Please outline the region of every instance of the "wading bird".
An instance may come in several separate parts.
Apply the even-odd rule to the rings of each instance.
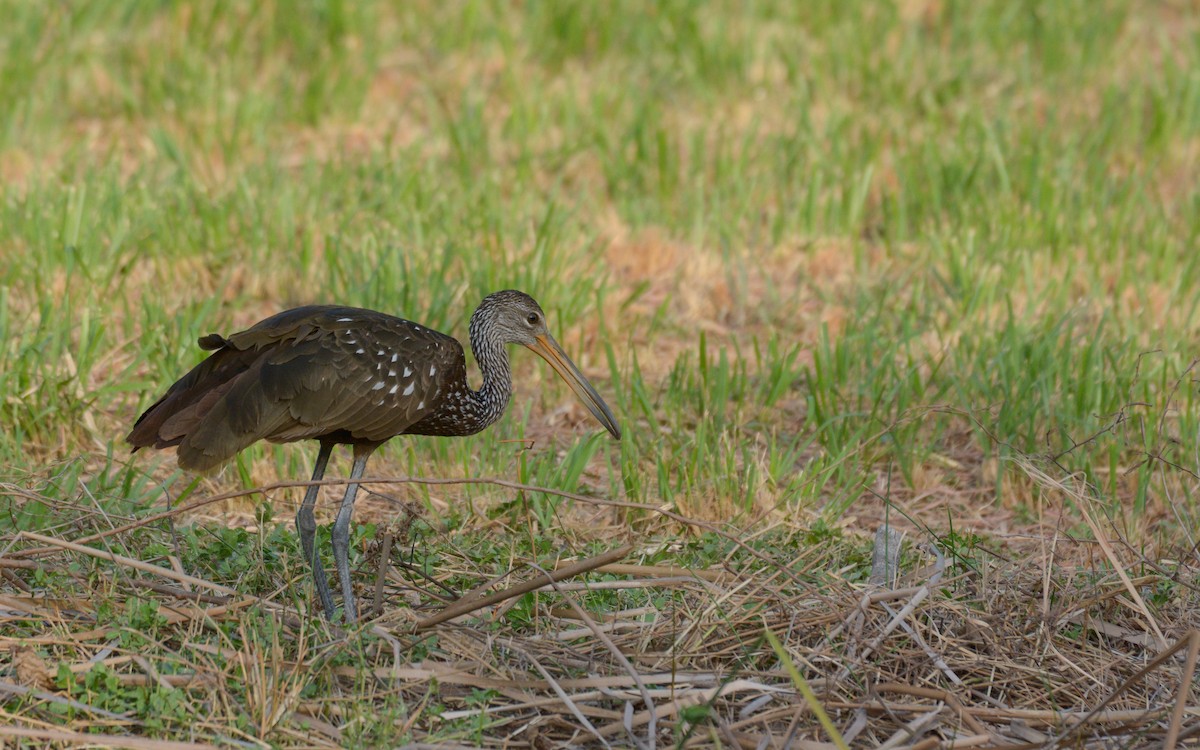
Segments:
[[[562,377],[606,430],[619,440],[621,434],[612,411],[548,332],[542,309],[532,296],[510,289],[488,295],[470,317],[470,345],[482,373],[482,386],[476,391],[469,386],[463,347],[456,339],[403,319],[372,310],[335,306],[307,306],[281,312],[231,336],[211,334],[198,340],[201,348],[213,353],[177,382],[139,418],[126,439],[134,449],[177,447],[178,463],[184,470],[211,471],[260,439],[280,444],[314,438],[320,446],[311,478],[321,480],[334,445],[347,444],[353,447],[353,468],[332,531],[333,553],[343,595],[345,620],[356,618],[348,559],[349,533],[354,501],[369,457],[382,443],[399,434],[462,436],[477,433],[500,419],[511,397],[512,383],[507,344],[521,344],[540,355]],[[295,519],[304,555],[312,567],[315,587],[328,618],[333,619],[335,608],[324,571],[315,550],[315,519],[313,513],[319,487],[310,485]]]

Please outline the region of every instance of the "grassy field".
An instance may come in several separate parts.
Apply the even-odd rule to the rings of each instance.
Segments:
[[[238,746],[753,747],[1002,743],[1146,746],[1198,741],[1200,713],[1194,661],[1200,642],[1200,9],[1190,2],[896,0],[892,2],[412,2],[0,3],[0,532],[0,745]],[[484,294],[519,287],[543,303],[553,332],[618,413],[625,439],[612,442],[542,362],[514,351],[515,399],[502,422],[471,439],[396,438],[371,461],[372,495],[359,501],[355,542],[358,590],[375,617],[345,630],[320,620],[291,521],[316,445],[254,446],[216,477],[186,476],[168,453],[130,455],[121,440],[142,408],[199,359],[198,336],[237,331],[287,306],[330,301],[387,310],[465,339],[467,317]],[[435,626],[421,622],[469,591],[498,589],[627,544],[612,563]],[[907,534],[899,573],[881,589],[868,586],[875,529],[885,522]],[[402,478],[501,479],[580,497],[474,482],[416,484]],[[325,493],[317,518],[331,521],[334,488]],[[327,477],[344,476],[350,462],[338,454]]]

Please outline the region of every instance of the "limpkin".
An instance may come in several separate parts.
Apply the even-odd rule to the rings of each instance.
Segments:
[[[470,344],[483,376],[478,391],[469,386],[463,347],[456,339],[403,319],[372,310],[338,306],[306,306],[284,311],[230,336],[211,334],[199,339],[200,348],[212,352],[140,416],[126,439],[134,449],[176,447],[181,468],[202,472],[214,469],[259,440],[283,443],[315,438],[320,445],[312,476],[314,483],[322,478],[334,445],[347,444],[353,447],[353,467],[332,531],[333,553],[343,595],[345,620],[356,619],[348,559],[350,524],[359,481],[371,454],[391,437],[404,434],[466,437],[498,421],[510,400],[512,384],[507,344],[521,344],[540,355],[567,383],[606,430],[619,440],[621,432],[609,407],[548,332],[543,310],[530,295],[509,289],[488,295],[473,313],[469,326]],[[320,487],[310,484],[295,519],[304,555],[312,566],[315,588],[328,618],[333,619],[335,608],[323,567],[316,553],[314,507]]]

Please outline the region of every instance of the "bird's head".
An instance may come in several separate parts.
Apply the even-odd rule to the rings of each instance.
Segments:
[[[537,353],[563,378],[588,409],[613,437],[619,440],[621,433],[614,416],[608,406],[555,340],[548,330],[544,312],[536,300],[527,294],[516,290],[506,290],[491,294],[483,300],[471,318],[470,329],[471,339],[496,337],[504,344],[520,344]]]

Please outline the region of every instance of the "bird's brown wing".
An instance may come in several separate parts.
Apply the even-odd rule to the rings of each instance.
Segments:
[[[357,308],[319,307],[286,311],[228,339],[205,337],[208,344],[220,343],[221,348],[180,381],[140,419],[129,439],[133,443],[154,425],[155,446],[178,445],[180,466],[205,471],[222,463],[260,438],[280,442],[328,436],[346,442],[381,442],[401,432],[434,410],[446,392],[438,372],[450,372],[454,363],[463,361],[462,347],[454,339],[398,318]],[[154,418],[153,412],[172,401],[180,407],[162,419]]]
[[[234,381],[254,365],[260,354],[256,349],[244,350],[229,346],[227,340],[214,333],[199,339],[201,349],[216,350],[170,387],[162,397],[140,415],[126,439],[135,451],[144,447],[165,448],[178,445],[189,426],[194,425],[216,400],[226,393]],[[163,426],[172,420],[172,427],[164,431]]]

